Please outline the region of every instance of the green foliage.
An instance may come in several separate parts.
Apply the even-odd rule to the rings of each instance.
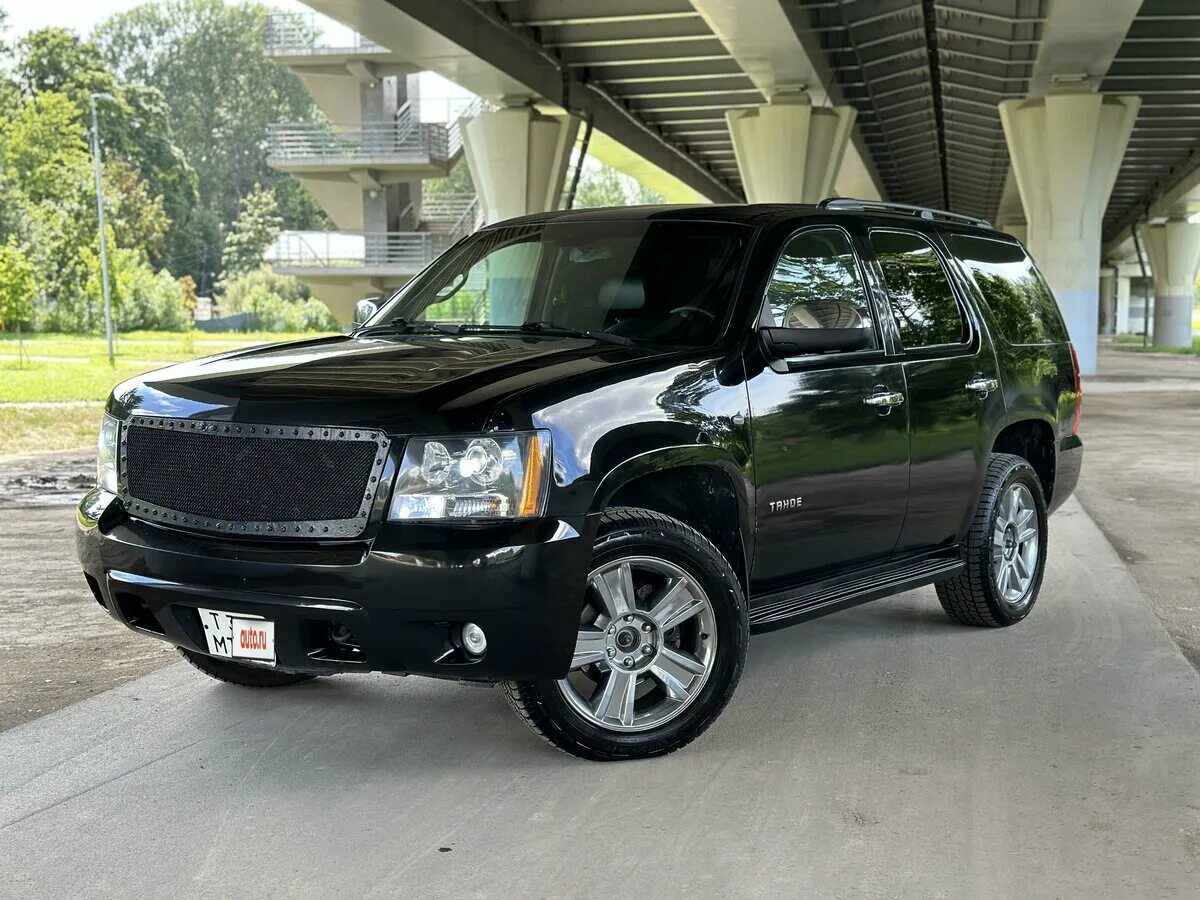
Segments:
[[[240,201],[258,183],[275,191],[285,227],[303,229],[325,227],[326,218],[292,186],[276,187],[294,180],[269,168],[261,147],[269,123],[281,121],[310,121],[317,117],[310,96],[297,78],[264,56],[266,7],[253,3],[227,4],[219,0],[167,0],[146,4],[107,19],[96,31],[96,41],[121,81],[152,85],[161,91],[170,110],[177,144],[185,149],[198,178],[199,204],[212,218],[201,216],[184,225],[206,234],[183,236],[171,248],[170,266],[176,274],[191,273],[202,293],[211,290],[219,271],[219,243],[210,243],[212,221],[230,223],[238,216]]]
[[[476,190],[469,167],[464,158],[452,168],[446,177],[426,180],[422,184],[422,191],[425,196],[434,197],[445,194],[475,194]]]
[[[635,179],[587,156],[584,161],[573,207],[578,209],[662,204],[666,202],[662,196],[648,189]]]
[[[36,287],[36,272],[33,265],[15,239],[10,237],[7,243],[0,246],[0,329],[8,329],[29,321],[32,317],[34,307],[33,300]]]
[[[315,298],[311,297],[306,286],[295,278],[275,274],[268,266],[261,267],[226,281],[221,299],[222,316],[246,313],[251,317],[252,327],[271,332],[339,331],[339,325],[326,306]]]
[[[143,84],[121,84],[106,62],[98,46],[58,27],[32,32],[18,43],[14,72],[20,92],[27,98],[60,97],[71,105],[73,119],[81,134],[90,134],[92,93],[109,94],[96,100],[96,111],[104,152],[110,164],[117,157],[137,179],[144,179],[146,198],[156,198],[166,217],[163,236],[147,248],[154,263],[160,264],[182,237],[171,225],[197,201],[196,176],[172,137],[170,112],[161,91]]]
[[[262,267],[264,253],[278,234],[282,224],[275,195],[257,183],[251,192],[242,199],[238,216],[226,237],[222,262],[225,278],[233,278]]]
[[[139,329],[173,331],[181,331],[192,326],[183,304],[183,295],[179,282],[166,270],[154,271],[144,260],[138,250],[125,248],[115,248],[109,252],[109,283],[115,327],[121,332]],[[91,249],[87,248],[83,251],[91,272],[86,283],[85,293],[91,306],[99,310],[103,303],[103,289],[99,264]]]

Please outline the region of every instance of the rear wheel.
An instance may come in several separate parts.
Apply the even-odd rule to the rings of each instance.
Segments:
[[[589,759],[608,760],[651,757],[673,752],[698,737],[722,711],[740,677],[749,640],[744,597],[733,570],[715,547],[694,530],[672,518],[644,510],[623,508],[608,511],[602,521],[584,599],[571,669],[563,679],[532,682],[507,682],[502,687],[512,707],[530,727],[561,750]]]
[[[957,577],[937,585],[937,594],[946,613],[963,624],[999,627],[1014,624],[1027,616],[1035,604],[1044,574],[1047,544],[1047,515],[1040,479],[1025,459],[1014,455],[994,453],[990,459],[979,506],[966,541],[967,566]]]
[[[239,663],[232,660],[226,660],[182,648],[177,648],[182,656],[195,668],[215,679],[228,683],[245,687],[280,687],[298,684],[313,679],[314,675],[282,672],[269,668]]]

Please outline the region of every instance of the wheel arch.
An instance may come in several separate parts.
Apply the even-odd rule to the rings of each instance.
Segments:
[[[1038,418],[1024,418],[1009,422],[995,435],[991,447],[991,452],[1012,454],[1024,458],[1037,473],[1047,507],[1051,506],[1055,488],[1056,460],[1054,428],[1048,421]]]
[[[753,557],[753,487],[747,475],[728,452],[711,445],[692,445],[661,448],[640,454],[616,466],[601,480],[593,497],[591,512],[598,513],[615,506],[639,507],[668,515],[692,527],[714,543],[730,564],[747,594],[750,563]]]

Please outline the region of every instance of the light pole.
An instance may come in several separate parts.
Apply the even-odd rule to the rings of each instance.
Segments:
[[[104,303],[104,316],[108,358],[111,366],[115,365],[114,342],[114,332],[108,274],[107,253],[104,219],[104,206],[101,167],[100,145],[96,103],[97,99],[114,100],[112,94],[101,92],[92,92],[90,96],[92,131],[92,152],[96,189],[102,286]]]

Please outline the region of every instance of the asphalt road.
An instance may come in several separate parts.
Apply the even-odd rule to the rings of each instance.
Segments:
[[[1074,500],[1052,520],[1051,562],[1039,606],[1027,622],[1002,632],[950,624],[929,588],[753,640],[746,675],[728,711],[702,739],[676,755],[643,763],[588,764],[555,752],[521,726],[495,690],[380,676],[343,677],[271,693],[218,685],[180,664],[0,734],[0,893],[6,897],[259,896],[546,897],[820,896],[825,897],[1195,897],[1200,879],[1200,677],[1177,650],[1115,551]]]

